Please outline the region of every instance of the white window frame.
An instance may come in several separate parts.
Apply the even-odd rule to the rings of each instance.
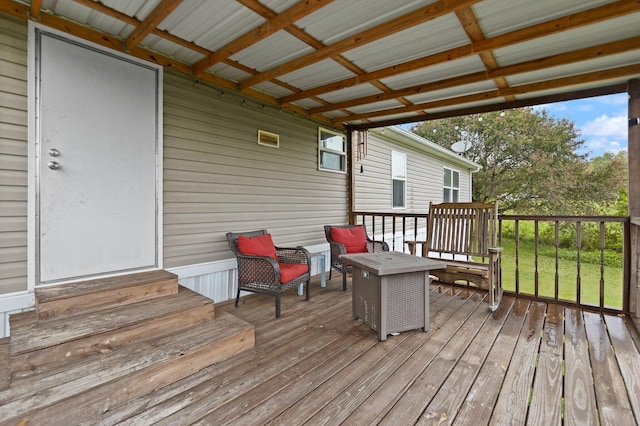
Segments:
[[[460,198],[460,171],[447,167],[443,167],[443,202],[459,202]],[[446,178],[448,170],[451,175],[451,179],[450,185],[447,185]],[[458,179],[458,187],[454,186],[454,177],[457,173]],[[451,199],[447,199],[447,192],[448,190]]]
[[[319,127],[318,130],[318,168],[319,170],[346,174],[347,169],[347,144],[345,135],[325,128]],[[337,169],[323,166],[322,162],[323,154],[329,154],[338,155],[340,158],[340,169]],[[323,138],[323,134],[342,138],[342,149],[340,150],[324,146],[323,141],[327,139],[326,135]]]
[[[394,209],[406,209],[407,201],[406,203],[407,181],[407,155],[404,153],[393,151],[391,153],[391,207]],[[403,190],[402,197],[402,205],[395,205],[395,181],[403,182],[402,189]]]

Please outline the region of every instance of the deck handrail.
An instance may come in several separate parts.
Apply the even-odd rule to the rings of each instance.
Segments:
[[[507,247],[503,256],[503,285],[506,293],[548,302],[553,302],[606,312],[629,313],[631,309],[631,221],[629,216],[509,215],[499,215],[498,245]],[[427,227],[428,213],[367,212],[357,211],[349,218],[352,224],[364,223],[372,238],[386,242],[392,250],[407,252],[405,241],[420,239],[421,230]],[[622,249],[618,251],[622,259],[620,281],[610,279],[613,271],[618,276],[618,269],[607,265],[607,257],[610,249],[607,245],[607,231],[622,225]],[[584,271],[589,263],[583,259],[587,251],[582,248],[584,234],[589,227],[594,227],[597,234],[596,265],[587,269],[591,271],[587,277]],[[569,264],[567,259],[562,259],[561,254],[565,257],[575,254],[574,282],[569,283],[561,280],[560,268]],[[560,230],[565,227],[573,227],[576,239],[570,248],[561,244]],[[540,227],[551,227],[551,244],[543,244]],[[556,252],[551,258],[540,254],[541,248]],[[525,244],[529,244],[526,250],[533,244],[533,259],[524,249]],[[532,230],[532,235],[523,235],[523,227]],[[553,265],[541,266],[541,262],[550,260]],[[585,294],[592,297],[585,300]],[[597,300],[592,299],[597,292]],[[552,277],[548,278],[551,271]]]

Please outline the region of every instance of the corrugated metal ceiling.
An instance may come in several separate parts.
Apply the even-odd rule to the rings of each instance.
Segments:
[[[202,81],[209,82],[312,117],[336,125],[383,125],[506,108],[624,91],[626,81],[640,77],[640,0],[303,0],[45,0],[41,3],[17,0],[0,0],[0,11],[38,20],[47,25],[96,41],[102,33],[122,41],[121,50],[149,60],[149,50],[159,61]]]

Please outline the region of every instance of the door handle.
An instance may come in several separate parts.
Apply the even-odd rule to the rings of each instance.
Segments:
[[[48,167],[53,170],[57,170],[61,168],[62,167],[58,162],[54,161],[50,161],[48,164]]]

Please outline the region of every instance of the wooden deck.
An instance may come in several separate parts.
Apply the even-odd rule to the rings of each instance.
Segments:
[[[562,306],[506,297],[498,311],[491,314],[484,299],[487,293],[433,286],[430,294],[431,326],[427,333],[420,330],[402,333],[379,343],[374,331],[351,316],[351,292],[341,292],[340,278],[334,277],[325,290],[312,281],[312,299],[306,302],[292,290],[283,297],[282,319],[274,319],[274,298],[258,295],[246,296],[238,309],[230,303],[216,304],[216,311],[227,311],[255,325],[255,348],[207,368],[94,419],[86,424],[105,424],[220,425],[320,425],[410,425],[414,424],[499,425],[637,425],[640,421],[640,340],[626,317],[600,315]]]

